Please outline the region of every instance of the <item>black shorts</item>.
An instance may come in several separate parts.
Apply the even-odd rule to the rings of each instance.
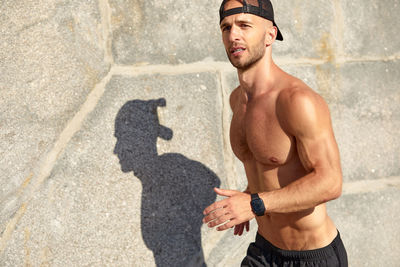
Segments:
[[[257,233],[256,239],[255,243],[251,243],[247,251],[247,255],[243,260],[241,264],[242,267],[252,266],[262,267],[260,266],[279,267],[283,266],[286,267],[304,267],[308,266],[323,267],[348,267],[347,254],[345,249],[338,231],[338,233],[334,240],[327,246],[319,249],[300,251],[285,250],[277,248]]]

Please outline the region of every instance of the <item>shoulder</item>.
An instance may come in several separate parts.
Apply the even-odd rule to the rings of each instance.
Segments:
[[[296,79],[286,88],[281,90],[278,96],[276,106],[277,104],[277,114],[279,118],[290,132],[294,133],[297,132],[301,132],[307,129],[312,130],[316,128],[323,128],[326,123],[330,124],[330,117],[328,105],[322,97],[300,80]]]
[[[232,92],[229,98],[230,106],[233,111],[233,109],[234,105],[235,106],[239,99],[240,93],[240,86],[239,86],[235,88]]]
[[[324,99],[317,93],[300,80],[297,80],[292,82],[291,85],[286,88],[281,90],[278,96],[277,105],[289,111],[299,111],[311,109],[316,108],[316,109],[327,108],[327,105]]]

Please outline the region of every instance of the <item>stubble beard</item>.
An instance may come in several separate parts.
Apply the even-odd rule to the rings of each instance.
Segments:
[[[230,52],[227,51],[228,57],[229,60],[234,67],[240,70],[246,70],[253,66],[255,64],[263,57],[265,53],[265,49],[264,44],[265,43],[261,42],[256,46],[252,47],[251,49],[252,50],[245,50],[249,52],[249,58],[246,60],[242,62],[238,61],[234,62],[231,57]],[[254,51],[253,53],[250,51]]]

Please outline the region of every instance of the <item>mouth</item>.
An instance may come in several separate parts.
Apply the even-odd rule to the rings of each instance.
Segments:
[[[243,47],[234,47],[230,49],[230,53],[234,56],[238,56],[243,53],[246,49]]]

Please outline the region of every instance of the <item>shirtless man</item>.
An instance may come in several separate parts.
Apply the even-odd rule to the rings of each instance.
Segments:
[[[204,210],[204,222],[220,231],[234,227],[234,234],[240,236],[244,230],[249,230],[249,220],[256,218],[258,226],[258,231],[255,242],[250,244],[247,255],[242,262],[242,266],[347,266],[347,255],[339,234],[333,222],[327,214],[325,202],[338,198],[341,194],[342,178],[339,154],[332,127],[328,107],[323,99],[303,82],[280,69],[272,60],[272,45],[276,39],[283,40],[282,36],[274,21],[272,5],[268,0],[224,0],[220,10],[220,25],[223,41],[229,60],[237,69],[240,85],[231,93],[230,102],[233,113],[230,132],[231,145],[236,156],[243,162],[248,182],[248,188],[243,192],[215,188],[216,193],[227,198],[213,203]]]

